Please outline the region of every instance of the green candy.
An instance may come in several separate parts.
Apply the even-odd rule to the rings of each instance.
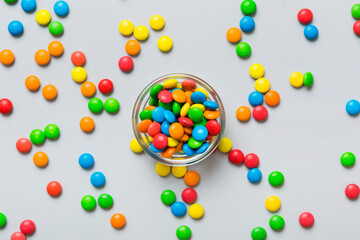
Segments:
[[[58,36],[62,34],[64,30],[63,25],[58,21],[54,21],[50,23],[48,27],[49,30],[52,35]]]
[[[152,96],[149,100],[149,105],[152,106],[157,106],[159,102],[160,101],[156,98],[152,98]]]
[[[279,215],[275,215],[271,217],[269,221],[269,224],[272,229],[277,231],[283,229],[285,223],[284,219],[280,216]]]
[[[107,112],[113,114],[119,111],[120,105],[117,99],[113,98],[110,98],[106,100],[104,104],[104,107]]]
[[[107,194],[101,194],[98,199],[98,203],[101,208],[106,209],[107,209],[113,206],[113,199],[111,195]]]
[[[182,105],[179,103],[174,101],[172,107],[172,111],[175,115],[179,115],[179,114],[181,110]]]
[[[342,165],[346,167],[350,167],[354,165],[356,160],[356,158],[354,154],[350,152],[347,152],[343,153],[341,157],[341,161]]]
[[[200,148],[203,143],[203,141],[199,141],[195,140],[192,136],[188,141],[188,144],[190,148],[195,149]]]
[[[262,240],[266,239],[267,234],[265,229],[264,229],[260,227],[257,227],[253,229],[251,233],[251,236],[253,240]]]
[[[310,87],[312,86],[313,82],[314,81],[313,76],[311,72],[306,72],[303,76],[303,81],[305,86]]]
[[[45,127],[44,131],[45,137],[50,139],[54,139],[58,138],[60,134],[60,130],[58,126],[54,124],[49,124]]]
[[[193,127],[199,126],[200,125],[205,126],[207,122],[207,120],[204,116],[202,120],[203,121],[196,123],[194,123]]]
[[[45,140],[45,135],[43,131],[39,129],[37,129],[33,130],[30,134],[30,139],[32,143],[38,145],[42,144]]]
[[[90,99],[88,103],[88,107],[91,112],[96,114],[101,112],[103,109],[103,102],[98,98],[94,98]]]
[[[355,4],[351,9],[351,13],[354,18],[359,19],[360,17],[360,4]]]
[[[162,192],[161,196],[161,200],[165,205],[169,205],[169,206],[173,204],[175,202],[176,198],[176,197],[175,193],[171,190],[166,190]]]
[[[6,3],[11,4],[15,3],[18,1],[16,0],[4,0]]]
[[[153,111],[146,109],[140,112],[140,119],[143,120],[148,119],[152,121],[153,120],[152,116],[152,112]]]
[[[256,3],[252,0],[244,0],[241,4],[240,8],[244,15],[251,15],[255,13],[256,11],[256,7],[257,9]]]
[[[93,196],[89,195],[87,195],[83,197],[81,201],[81,206],[82,206],[84,210],[89,211],[93,210],[96,206],[96,200]]]
[[[0,228],[6,227],[5,226],[7,221],[6,216],[2,213],[0,213]]]
[[[150,91],[150,96],[153,98],[158,99],[158,94],[163,90],[163,86],[161,84],[157,84],[153,86]]]
[[[273,171],[275,172],[270,173],[268,179],[269,182],[272,186],[277,187],[283,184],[284,180],[284,176],[281,172],[277,171]]]
[[[244,58],[249,57],[251,53],[251,48],[249,44],[245,42],[241,42],[237,44],[236,48],[236,52],[239,57]]]
[[[183,226],[178,227],[176,231],[176,236],[181,240],[185,240],[190,239],[192,232],[191,234],[191,229],[187,226],[185,225],[181,225]]]
[[[173,102],[168,103],[164,103],[160,101],[159,102],[159,106],[165,108],[165,110],[172,110]]]
[[[194,108],[190,108],[190,110],[188,112],[188,117],[195,123],[201,122],[203,119],[203,113],[201,109],[196,107],[192,107]]]

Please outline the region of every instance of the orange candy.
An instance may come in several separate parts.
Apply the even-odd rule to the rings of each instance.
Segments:
[[[154,106],[150,106],[150,105],[146,107],[145,110],[149,110],[153,111],[156,107]]]
[[[80,126],[81,130],[88,133],[93,131],[95,127],[95,123],[93,119],[89,117],[85,117],[80,120]]]
[[[175,147],[167,147],[161,154],[162,157],[166,158],[170,158],[175,152]]]
[[[233,27],[234,28],[230,28],[227,32],[226,37],[228,41],[232,43],[236,43],[240,41],[241,39],[242,34],[241,33],[240,29]]]
[[[50,54],[51,55],[55,57],[57,57],[63,54],[64,48],[62,44],[58,41],[55,41],[51,42],[48,46],[48,50]]]
[[[62,187],[60,183],[56,181],[54,181],[50,182],[47,186],[47,191],[49,195],[53,197],[57,197],[61,194],[62,190]]]
[[[56,87],[50,84],[45,86],[44,86],[42,90],[42,95],[43,95],[45,99],[50,100],[54,100],[57,96],[57,91]]]
[[[239,121],[243,121],[244,122],[249,120],[251,116],[251,111],[248,107],[244,106],[242,106],[238,108],[236,112],[236,117],[237,117]]]
[[[33,157],[33,161],[36,166],[41,167],[41,168],[46,166],[48,163],[48,157],[46,153],[42,152],[39,152],[35,153]]]
[[[196,186],[199,182],[200,181],[200,177],[198,173],[197,172],[192,170],[193,171],[189,171],[185,174],[184,179],[185,184],[191,187],[192,187]]]
[[[140,50],[140,43],[136,40],[130,40],[126,43],[125,48],[126,52],[130,55],[134,56],[139,54]]]
[[[47,50],[41,49],[36,52],[34,57],[36,62],[40,65],[47,65],[50,61],[50,56],[49,52],[45,51]]]
[[[172,96],[175,101],[179,103],[185,103],[185,102],[187,98],[187,97],[184,91],[180,90],[175,90],[172,92]]]
[[[183,143],[181,140],[175,148],[175,152],[180,152],[178,151],[182,150]]]
[[[138,128],[141,133],[147,133],[149,125],[153,122],[152,121],[148,119],[144,119],[146,120],[143,120],[139,123]]]
[[[117,214],[114,214],[111,218],[110,222],[113,227],[117,229],[123,228],[126,223],[126,219],[124,215],[119,213],[115,213]]]
[[[81,86],[81,93],[86,97],[93,97],[91,96],[95,95],[96,91],[96,87],[94,83],[87,81],[88,82],[84,82]]]
[[[274,106],[278,105],[280,101],[280,97],[279,93],[273,90],[269,91],[265,94],[265,101],[268,105],[273,107]]]
[[[25,81],[25,85],[27,89],[31,91],[35,91],[39,89],[40,87],[40,80],[38,79],[39,78],[33,75],[31,75],[27,77]]]
[[[190,139],[189,135],[185,134],[180,138],[179,137],[179,141],[181,141],[185,142],[189,140]]]
[[[184,130],[183,126],[179,123],[174,123],[170,126],[169,131],[170,136],[176,139],[180,139],[184,134]]]
[[[4,65],[9,65],[13,64],[13,63],[15,59],[15,57],[12,51],[8,49],[6,49],[0,52],[0,62]]]
[[[190,104],[194,104],[193,103],[191,99],[191,94],[194,92],[188,91],[185,92],[186,98],[186,102]]]
[[[193,128],[191,127],[185,127],[184,130],[185,133],[191,135],[192,134]]]
[[[204,117],[209,120],[216,119],[218,118],[220,114],[219,111],[215,110],[206,110],[204,113]]]

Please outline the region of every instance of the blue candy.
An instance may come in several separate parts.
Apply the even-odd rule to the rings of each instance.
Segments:
[[[252,183],[256,183],[260,182],[261,178],[262,178],[262,174],[260,170],[258,168],[254,168],[249,170],[247,176],[248,180]]]
[[[170,90],[171,93],[176,90],[182,90],[179,88],[175,88]]]
[[[105,175],[101,172],[94,172],[91,176],[90,180],[92,185],[95,187],[101,187],[105,185],[106,180]]]
[[[184,143],[182,149],[184,153],[188,156],[190,156],[190,157],[195,155],[195,150],[189,147],[188,143]]]
[[[318,36],[318,31],[317,27],[316,27],[313,25],[309,25],[304,28],[304,34],[307,39],[312,40],[316,39]]]
[[[58,16],[62,17],[67,15],[69,11],[69,4],[68,6],[67,2],[63,1],[57,1],[54,5],[54,11]]]
[[[205,140],[208,135],[208,131],[206,127],[202,125],[199,125],[195,127],[192,132],[192,136],[195,140],[200,141],[201,141]]]
[[[248,99],[250,104],[254,106],[257,106],[262,104],[263,102],[264,97],[263,96],[260,92],[256,91],[250,93]]]
[[[197,103],[203,103],[207,99],[205,94],[199,91],[195,91],[197,92],[193,92],[191,95],[191,98],[192,102]]]
[[[21,6],[24,11],[27,12],[31,12],[35,10],[37,5],[36,0],[22,0],[21,2]]]
[[[199,147],[196,151],[195,150],[196,154],[201,154],[205,152],[208,148],[210,144],[208,142],[204,142],[200,148]]]
[[[240,21],[240,26],[241,30],[245,32],[249,32],[253,30],[255,27],[255,22],[253,18],[249,16],[247,16],[243,17]]]
[[[23,33],[24,30],[23,25],[20,21],[14,20],[9,23],[8,28],[9,33],[13,35],[13,36],[17,36]]]
[[[214,110],[215,110],[220,106],[215,102],[210,100],[206,100],[208,101],[203,102],[203,104],[206,108]]]
[[[79,158],[79,164],[82,168],[87,169],[92,168],[94,164],[94,159],[92,155],[88,153],[83,153]]]
[[[163,151],[165,149],[159,149],[155,148],[153,144],[151,144],[150,148],[152,152],[157,153],[159,153]]]
[[[167,121],[164,121],[161,125],[161,132],[167,136],[170,136],[169,131],[169,129],[171,125],[172,124]]]
[[[184,215],[185,215],[187,208],[186,210],[186,205],[182,202],[177,201],[175,202],[171,205],[171,211],[175,216],[180,217]]]
[[[346,105],[346,110],[348,114],[354,116],[359,114],[360,112],[360,105],[359,101],[352,99],[353,100],[349,100]]]
[[[159,123],[161,123],[165,121],[165,119],[164,115],[165,109],[162,107],[156,107],[152,112],[152,114],[153,120]]]
[[[165,110],[164,113],[165,120],[169,122],[170,123],[174,123],[176,120],[176,118],[174,114],[172,114],[174,113],[168,110]]]

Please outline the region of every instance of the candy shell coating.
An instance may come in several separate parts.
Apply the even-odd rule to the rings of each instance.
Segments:
[[[163,17],[159,15],[154,15],[150,18],[149,23],[149,24],[152,29],[157,31],[163,29],[165,25],[165,21]]]
[[[17,20],[13,20],[15,21],[11,21],[8,25],[8,30],[10,34],[14,36],[18,36],[22,34],[24,30],[23,24],[19,21]]]
[[[21,139],[17,140],[16,145],[17,150],[22,153],[28,153],[31,149],[32,145],[30,140],[26,138],[19,138]]]
[[[182,195],[181,195],[184,202],[190,204],[196,201],[197,197],[197,192],[192,188],[187,188],[183,190]],[[189,214],[190,212],[190,207],[189,209]]]
[[[253,18],[249,16],[247,16],[243,17],[240,21],[240,24],[239,24],[242,31],[246,32],[250,32],[254,30],[255,26],[255,22]]]
[[[201,205],[196,203],[197,204],[192,204],[189,208],[189,213],[190,217],[192,217],[194,219],[199,219],[203,217],[204,213],[204,209]]]
[[[55,36],[61,36],[59,35],[63,34],[64,30],[62,23],[58,21],[53,21],[49,24],[48,28],[50,33]]]
[[[185,175],[187,171],[187,167],[185,166],[178,166],[180,167],[173,166],[171,172],[172,170],[172,173],[175,177],[180,178],[184,177],[184,175]]]
[[[95,172],[91,175],[90,180],[91,184],[95,187],[101,187],[105,185],[106,181],[105,175],[101,172]]]
[[[183,216],[184,214],[185,216],[186,210],[186,205],[182,202],[177,201],[175,202],[171,205],[171,212],[172,212],[174,216],[179,217]]]
[[[171,38],[167,36],[163,36],[159,38],[157,44],[158,48],[163,52],[168,52],[172,49],[173,45],[173,42]]]
[[[249,120],[251,116],[251,111],[248,107],[244,106],[242,106],[238,108],[236,112],[236,116],[239,121],[245,122]]]
[[[300,23],[305,24],[307,24],[311,22],[313,18],[313,14],[310,9],[305,8],[303,9],[301,9],[298,13],[297,17]]]
[[[349,100],[346,105],[346,110],[349,115],[354,116],[358,115],[360,112],[360,105],[359,101],[358,101],[354,99],[350,100]]]
[[[312,226],[314,222],[314,216],[309,212],[303,212],[299,217],[299,223],[300,223],[302,227],[307,228],[308,228]]]
[[[360,189],[358,185],[356,184],[350,184],[346,186],[345,191],[345,195],[350,199],[354,199],[358,198],[360,191]]]
[[[146,40],[149,36],[149,31],[147,27],[142,25],[138,25],[140,26],[135,27],[134,32],[133,31],[134,35],[134,36],[137,40],[142,41]]]
[[[134,67],[134,63],[132,59],[133,58],[131,58],[127,56],[122,56],[124,57],[121,57],[118,63],[119,68],[124,72],[128,72],[132,71]]]
[[[130,143],[130,149],[135,153],[142,153],[143,151],[143,150],[138,142],[136,138],[133,138]]]
[[[78,67],[83,67],[81,66],[85,65],[86,59],[86,57],[84,53],[80,51],[75,51],[71,56],[71,60],[74,65]]]
[[[346,167],[350,167],[354,165],[356,160],[356,159],[355,155],[351,152],[346,152],[344,153],[343,153],[340,159],[343,166]]]
[[[50,15],[49,11],[45,10],[40,10],[36,13],[35,17],[36,21],[39,25],[44,25],[42,26],[49,24],[51,19],[51,13]]]
[[[176,231],[176,235],[178,239],[182,240],[186,240],[190,239],[192,234],[191,229],[187,226],[183,225],[179,227],[178,227]]]
[[[255,120],[256,120],[260,122],[264,121],[266,120],[268,116],[268,112],[266,108],[263,106],[256,106],[253,110],[252,114]]]
[[[274,212],[279,210],[281,206],[281,202],[279,198],[275,196],[271,196],[267,198],[265,202],[265,206],[270,212]]]
[[[160,176],[165,177],[168,175],[169,175],[170,171],[171,171],[171,167],[167,165],[163,164],[159,162],[157,164],[156,162],[155,169],[156,173]]]
[[[33,233],[34,233],[35,229],[35,223],[33,221],[29,220],[24,220],[20,225],[20,231],[25,235],[29,235]]]
[[[240,41],[241,39],[242,34],[241,33],[240,29],[233,27],[229,29],[228,30],[226,36],[227,40],[231,43],[236,43]]]
[[[95,209],[96,205],[96,200],[93,196],[89,195],[84,196],[81,200],[81,205],[84,210],[89,211],[93,211],[91,210]]]
[[[272,186],[277,187],[282,185],[284,181],[284,176],[281,172],[277,171],[273,171],[275,172],[270,173],[268,179],[269,182]]]
[[[263,95],[259,92],[258,91],[254,91],[249,94],[248,99],[249,103],[253,106],[257,106],[262,104],[264,99]]]
[[[257,227],[253,229],[251,233],[251,236],[253,240],[265,240],[267,235],[267,233],[265,229],[260,227]]]
[[[47,191],[49,195],[53,197],[57,197],[61,194],[62,190],[62,187],[60,183],[56,181],[50,181],[52,182],[48,183],[47,187]]]
[[[223,153],[229,153],[232,148],[232,142],[229,138],[225,137],[222,137],[218,146],[218,150]]]
[[[13,52],[8,49],[7,49],[0,51],[0,62],[4,65],[8,66],[12,65],[15,59],[15,57],[13,53]]]
[[[60,0],[62,1],[57,1],[54,5],[54,10],[55,14],[56,14],[61,17],[63,17],[67,15],[68,15],[69,11],[69,4],[68,6],[67,2]]]
[[[85,153],[81,154],[78,160],[80,166],[85,169],[91,169],[93,167],[94,163],[94,157],[89,153]]]
[[[24,11],[29,13],[35,10],[37,5],[36,2],[36,0],[21,0],[21,6]]]
[[[264,78],[260,78],[255,81],[255,88],[258,92],[263,93],[265,93],[269,91],[270,89],[270,83],[268,79]]]
[[[311,25],[306,26],[304,29],[304,33],[305,37],[309,40],[313,40],[317,38],[319,33],[319,32],[316,26],[309,24]]]
[[[253,168],[248,171],[247,176],[248,180],[252,183],[257,183],[261,181],[262,175],[261,171],[257,168]]]
[[[128,36],[132,34],[134,30],[134,26],[132,22],[128,20],[124,20],[120,22],[119,27],[118,27],[121,34],[125,36]]]
[[[111,195],[104,193],[105,194],[101,194],[98,198],[98,203],[100,207],[104,209],[108,209],[112,207],[113,205],[113,199]]]
[[[120,213],[117,213],[113,215],[112,216],[110,220],[111,225],[116,229],[120,229],[124,227],[126,223],[126,219],[124,215]]]
[[[251,52],[251,48],[249,44],[245,42],[241,42],[237,44],[236,48],[236,52],[238,56],[242,58],[246,58],[250,56]]]
[[[241,4],[240,6],[241,10],[242,11],[244,15],[251,15],[255,13],[256,11],[256,7],[257,9],[256,3],[252,0],[244,0]]]
[[[176,197],[175,193],[171,190],[168,189],[168,190],[163,191],[160,198],[161,198],[161,201],[166,205],[170,206],[175,202],[176,198]]]
[[[265,94],[265,100],[266,104],[272,107],[273,107],[279,104],[280,100],[280,96],[279,93],[273,90],[269,91]]]
[[[270,226],[273,230],[278,231],[282,229],[283,229],[284,225],[285,225],[285,221],[284,220],[281,216],[277,215],[275,215],[270,218],[269,223]]]

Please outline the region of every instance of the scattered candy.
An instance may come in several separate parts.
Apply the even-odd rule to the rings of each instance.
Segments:
[[[192,217],[194,219],[199,219],[203,217],[204,213],[204,208],[199,204],[192,204],[189,208],[189,213],[190,217]]]
[[[262,240],[266,239],[267,234],[266,230],[260,227],[257,227],[253,229],[251,233],[251,236],[253,240]]]
[[[184,177],[184,181],[186,185],[192,187],[196,186],[199,182],[200,181],[200,177],[198,173],[195,171],[191,170],[186,173]]]
[[[88,107],[91,112],[96,114],[102,112],[103,108],[103,102],[98,98],[94,98],[90,99],[88,103]]]
[[[11,4],[16,3],[18,1],[16,0],[5,0],[6,3]]]
[[[98,199],[98,203],[100,207],[104,209],[108,209],[112,207],[113,205],[113,199],[111,195],[107,194],[101,194]]]
[[[249,69],[249,73],[252,78],[257,79],[262,78],[264,75],[265,71],[264,67],[260,64],[256,63],[256,64],[251,65]]]
[[[238,56],[242,58],[246,58],[250,56],[251,52],[251,48],[249,44],[245,42],[241,42],[237,44],[236,48],[236,52]]]
[[[8,26],[8,30],[10,34],[14,36],[18,36],[22,34],[24,30],[23,24],[19,21],[15,20],[13,21],[11,21]]]
[[[350,199],[355,199],[359,196],[360,190],[359,186],[355,184],[350,184],[346,186],[345,191],[346,196]]]
[[[161,197],[161,201],[166,205],[170,206],[175,202],[176,198],[176,197],[175,193],[171,190],[166,190],[162,192]]]
[[[313,76],[311,72],[306,72],[303,76],[303,81],[305,86],[307,87],[311,87],[313,83],[314,79],[313,80]]]
[[[56,87],[50,84],[46,85],[45,85],[42,90],[42,94],[45,99],[50,101],[54,100],[57,96],[57,91]]]
[[[142,25],[137,26],[134,30],[134,36],[137,40],[141,41],[145,41],[149,36],[149,31],[147,27]]]
[[[81,200],[81,206],[82,206],[84,210],[89,211],[93,211],[91,210],[95,209],[96,205],[96,200],[93,196],[89,195],[84,196]]]
[[[125,72],[129,72],[133,69],[134,65],[133,61],[130,57],[126,56],[122,57],[121,57],[118,64],[120,69]]]
[[[257,91],[255,91],[250,93],[248,98],[249,102],[252,106],[257,106],[262,105],[264,99],[263,95],[259,92]]]
[[[117,99],[113,98],[110,98],[105,101],[104,106],[105,111],[106,111],[111,114],[114,114],[118,112],[120,108],[120,105]]]
[[[28,76],[25,80],[25,85],[28,90],[33,91],[37,91],[40,87],[40,82],[39,78],[33,75]]]
[[[295,72],[291,74],[289,79],[290,83],[293,87],[299,88],[300,87],[304,84],[304,81],[303,74],[302,74],[298,72]]]
[[[312,226],[314,222],[314,218],[312,214],[308,212],[303,212],[299,217],[299,222],[304,228],[308,228]]]
[[[12,65],[15,59],[15,57],[13,53],[13,52],[8,49],[6,49],[0,52],[0,61],[3,65],[8,66]]]
[[[78,161],[80,166],[85,169],[89,169],[93,167],[94,163],[94,157],[89,153],[85,153],[81,154]]]
[[[20,232],[16,232],[12,234],[10,240],[26,240],[26,236],[22,233]]]
[[[256,3],[252,0],[244,0],[241,4],[240,8],[244,15],[251,15],[255,13],[256,11],[256,7],[257,9]]]
[[[62,44],[58,41],[55,41],[51,42],[48,46],[48,50],[51,56],[57,57],[62,55],[64,50],[64,48]]]
[[[253,18],[249,16],[247,16],[243,17],[240,21],[240,27],[242,31],[246,32],[250,32],[254,30],[255,26],[255,22]]]
[[[4,228],[6,224],[7,220],[5,215],[4,214],[0,212],[0,228]]]
[[[85,82],[81,85],[81,93],[86,97],[91,97],[95,95],[96,91],[96,87],[94,83],[87,81]]]
[[[36,14],[35,18],[37,23],[40,25],[44,25],[42,26],[49,24],[51,20],[51,14],[46,10],[39,10]]]
[[[354,18],[359,19],[360,19],[360,5],[358,2],[356,5],[355,3],[351,9],[351,13]]]
[[[352,99],[353,100],[349,100],[346,105],[346,110],[349,115],[355,116],[359,114],[360,112],[360,105],[359,101]]]
[[[60,130],[58,126],[54,124],[50,124],[46,126],[44,130],[45,137],[51,139],[56,139],[58,138],[60,134]]]
[[[265,93],[269,91],[270,87],[270,83],[268,79],[264,78],[260,78],[255,81],[255,88],[258,92],[263,93]]]
[[[346,152],[344,153],[343,153],[340,159],[343,166],[348,167],[350,167],[354,165],[356,160],[356,159],[355,155],[351,152]]]
[[[177,167],[173,166],[172,169],[172,173],[175,177],[180,178],[184,177],[187,171],[187,167],[185,166]]]
[[[260,170],[257,168],[253,168],[249,170],[247,176],[248,180],[252,183],[256,183],[260,182],[261,178],[262,178],[262,174]]]
[[[5,98],[1,99],[0,100],[0,113],[4,114],[8,114],[12,112],[13,107],[12,103],[9,99]]]
[[[245,122],[249,120],[251,116],[251,111],[248,107],[244,106],[242,106],[238,108],[236,112],[236,116],[239,121]]]
[[[37,5],[36,0],[21,0],[21,6],[24,11],[29,13],[34,11],[35,10]]]
[[[254,118],[254,119],[260,122],[265,121],[267,119],[268,113],[267,109],[263,106],[256,106],[253,110],[252,114]]]
[[[67,2],[63,1],[57,1],[54,5],[54,10],[55,14],[56,14],[61,17],[62,17],[66,16],[69,12],[69,4],[68,6]]]
[[[42,168],[46,166],[47,166],[48,162],[48,157],[46,153],[42,152],[38,152],[34,154],[33,159],[34,164],[38,167]]]
[[[250,169],[255,168],[257,168],[259,164],[259,158],[256,154],[252,153],[250,153],[246,155],[244,159],[244,163],[246,167]]]
[[[163,163],[158,162],[155,166],[155,170],[158,175],[163,177],[167,176],[170,172],[171,170],[170,166],[162,164]]]
[[[87,73],[85,69],[81,67],[76,67],[72,70],[71,75],[74,81],[80,83],[84,82],[87,78]]]
[[[238,149],[234,149],[230,151],[228,155],[228,160],[233,163],[235,164],[239,164],[243,163],[244,159],[244,154]]]
[[[285,223],[284,219],[280,216],[279,215],[275,215],[271,217],[269,221],[269,224],[272,229],[276,231],[282,230],[284,227]]]
[[[271,196],[267,198],[265,202],[265,205],[268,211],[269,210],[271,212],[275,212],[279,210],[281,206],[281,202],[279,198],[275,196]]]
[[[175,202],[171,205],[171,212],[172,212],[174,216],[179,217],[183,216],[184,214],[185,216],[186,210],[186,205],[182,202],[177,201]]]
[[[125,36],[129,36],[133,33],[134,29],[134,25],[128,20],[124,20],[120,22],[119,26],[119,30],[121,34]]]
[[[269,182],[272,186],[277,187],[282,185],[284,181],[284,176],[281,172],[277,171],[273,171],[275,172],[270,173],[268,179]]]
[[[167,36],[163,36],[161,37],[160,37],[157,43],[158,48],[163,52],[167,52],[171,50],[173,46],[173,43],[171,38]]]
[[[183,225],[179,227],[178,227],[176,231],[176,236],[181,240],[187,240],[191,238],[191,229],[187,226]]]
[[[143,151],[143,150],[140,145],[136,139],[137,138],[135,138],[131,140],[130,145],[131,150],[135,153],[142,153]]]
[[[273,107],[278,105],[280,101],[280,97],[279,93],[273,90],[269,91],[265,94],[265,100],[266,104],[272,107]]]
[[[117,214],[114,214],[111,218],[110,222],[113,227],[117,229],[123,228],[124,227],[126,223],[126,219],[124,215],[120,213],[115,213]]]
[[[229,138],[225,137],[222,137],[218,146],[218,150],[223,153],[229,153],[232,148],[232,142]]]
[[[159,30],[163,29],[165,25],[165,21],[163,17],[159,15],[155,15],[150,18],[149,23],[150,27],[154,30]]]
[[[39,129],[37,129],[33,130],[30,134],[30,139],[33,144],[39,145],[43,143],[44,143],[45,139],[45,135],[43,131]]]
[[[226,36],[227,40],[231,43],[238,43],[241,39],[242,34],[241,33],[240,29],[233,27],[234,28],[230,28],[227,32]]]
[[[301,9],[298,13],[297,17],[300,23],[305,24],[307,24],[311,22],[313,18],[313,14],[310,9],[305,8],[303,9]]]
[[[29,220],[24,220],[20,225],[20,231],[25,235],[29,235],[33,233],[34,233],[35,229],[35,225],[33,221]]]
[[[39,50],[35,53],[34,58],[36,62],[37,63],[42,66],[47,65],[50,61],[50,56],[49,52],[45,51],[47,50],[42,49],[40,50]]]
[[[190,204],[196,201],[197,197],[197,195],[196,191],[192,188],[188,188],[184,189],[182,193],[182,197],[183,201],[189,204]],[[190,214],[190,210],[189,208],[189,212]]]
[[[80,127],[82,131],[89,133],[93,131],[95,127],[95,123],[93,119],[89,117],[85,117],[80,120]]]
[[[86,61],[86,57],[83,52],[79,51],[75,51],[71,56],[71,60],[74,65],[78,67],[80,67],[84,66]]]
[[[140,51],[140,43],[136,40],[130,39],[132,40],[130,40],[126,43],[125,48],[126,51],[129,55],[134,56],[138,55]]]
[[[48,28],[50,33],[55,36],[58,36],[62,34],[64,30],[63,25],[58,21],[53,21],[49,24]]]
[[[47,186],[47,191],[49,195],[53,197],[57,197],[61,194],[62,190],[62,187],[60,183],[56,181],[54,181],[50,182]]]
[[[359,36],[360,36],[360,20],[359,20],[355,22],[353,26],[353,30],[356,35]]]
[[[307,39],[312,40],[316,39],[318,36],[318,30],[316,26],[312,25],[309,25],[304,28],[304,34]]]
[[[16,147],[19,152],[24,153],[28,153],[31,149],[32,145],[29,139],[25,138],[20,138],[16,143]]]
[[[106,181],[105,175],[101,172],[95,172],[91,175],[90,180],[91,184],[95,187],[100,188],[98,187],[103,187],[105,185]]]

